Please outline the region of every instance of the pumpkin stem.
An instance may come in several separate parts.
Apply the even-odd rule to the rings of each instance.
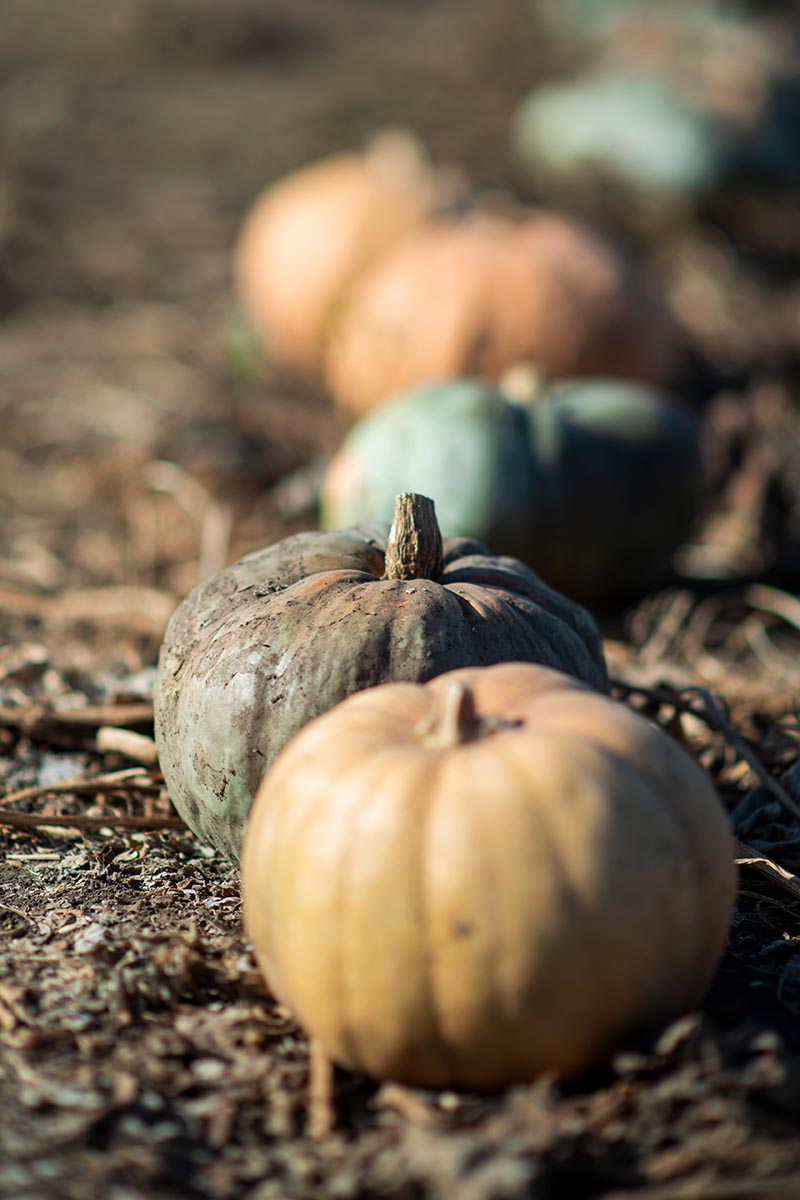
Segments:
[[[473,691],[459,682],[451,681],[441,698],[437,698],[433,711],[427,719],[421,723],[418,731],[424,744],[429,748],[442,749],[452,747],[475,739],[480,733],[481,723],[477,716]]]
[[[385,578],[395,580],[436,579],[443,571],[443,550],[441,533],[436,519],[434,501],[424,496],[413,493],[404,493],[396,496],[393,521],[388,539],[385,557]]]
[[[456,680],[451,680],[445,691],[437,694],[432,711],[416,726],[415,733],[428,749],[446,749],[517,728],[522,724],[519,718],[496,716],[479,717],[476,708],[473,690]]]
[[[379,130],[370,137],[366,145],[365,156],[368,166],[375,171],[376,175],[390,185],[396,186],[417,181],[423,182],[425,178],[427,163],[424,147],[417,137],[402,128],[386,127]]]
[[[540,402],[547,389],[547,381],[542,372],[529,362],[519,362],[508,367],[499,380],[498,389],[505,399],[524,408],[532,407]]]

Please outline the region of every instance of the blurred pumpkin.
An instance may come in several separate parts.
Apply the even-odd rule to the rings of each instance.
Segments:
[[[628,709],[559,673],[533,666],[513,664],[451,672],[425,685],[394,683],[352,697],[310,725],[285,749],[257,795],[242,851],[245,924],[270,989],[334,1061],[378,1078],[434,1087],[493,1088],[528,1080],[544,1070],[568,1077],[595,1065],[628,1033],[673,1019],[701,1001],[727,939],[735,889],[732,840],[721,804],[705,772],[668,736]]]
[[[460,666],[515,660],[535,661],[575,674],[597,688],[607,687],[602,645],[589,613],[546,586],[534,572],[513,559],[493,556],[478,542],[449,538],[443,545],[431,502],[423,497],[400,496],[391,529],[298,534],[248,556],[195,589],[179,606],[167,629],[160,657],[154,698],[156,742],[161,766],[174,805],[193,831],[231,856],[237,855],[249,807],[261,778],[285,743],[309,721],[355,691],[394,679],[418,681]]]
[[[321,491],[321,522],[323,529],[389,518],[397,491],[417,490],[434,498],[442,529],[449,535],[475,537],[530,564],[553,586],[584,603],[601,604],[629,598],[659,583],[668,575],[672,554],[688,534],[700,504],[703,482],[698,430],[693,419],[661,393],[644,385],[618,380],[576,380],[548,386],[513,401],[481,381],[459,379],[415,389],[397,397],[353,426],[330,465]]]
[[[326,376],[335,400],[347,411],[357,416],[382,403],[392,393],[415,384],[466,374],[493,381],[515,361],[532,360],[551,377],[600,374],[661,381],[674,365],[677,353],[675,332],[670,317],[641,278],[609,244],[579,224],[553,213],[536,212],[515,221],[480,214],[428,223],[391,250],[357,282],[332,329],[326,359]]]
[[[332,316],[349,286],[366,266],[425,217],[437,199],[441,182],[427,165],[415,140],[401,130],[388,130],[376,136],[366,152],[340,154],[312,164],[277,181],[258,197],[244,220],[234,253],[234,280],[241,306],[277,363],[311,376],[319,371],[322,345]]]
[[[511,125],[518,158],[542,187],[543,181],[581,183],[593,176],[621,183],[645,199],[680,203],[747,177],[789,178],[798,173],[797,95],[798,36],[767,9],[730,0],[696,0],[668,5],[652,0],[555,0],[540,7],[540,17],[550,26],[581,38],[596,36],[603,56],[576,78],[543,84],[521,102]]]
[[[669,79],[634,69],[610,68],[573,79],[536,87],[519,105],[512,119],[512,140],[518,159],[535,177],[550,176],[576,183],[588,178],[611,179],[653,196],[681,198],[695,196],[720,184],[730,170],[734,139],[725,124],[684,95]]]

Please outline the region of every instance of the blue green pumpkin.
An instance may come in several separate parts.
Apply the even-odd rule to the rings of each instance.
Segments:
[[[512,119],[512,140],[517,157],[530,172],[572,182],[593,176],[610,178],[641,193],[663,198],[689,198],[712,190],[727,178],[733,166],[735,142],[732,132],[723,122],[688,99],[672,81],[654,74],[614,67],[569,80],[553,82],[534,89],[520,103]]]
[[[328,469],[321,493],[321,525],[329,530],[391,518],[396,493],[418,491],[434,498],[441,528],[449,536],[470,536],[529,563],[552,585],[584,603],[604,604],[642,593],[668,576],[672,555],[691,529],[702,495],[702,467],[697,428],[692,418],[659,392],[647,386],[614,380],[578,380],[549,387],[528,402],[516,402],[477,380],[456,380],[411,390],[385,405],[353,427]]]

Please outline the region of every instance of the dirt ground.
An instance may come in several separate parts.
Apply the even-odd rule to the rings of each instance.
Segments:
[[[376,126],[401,123],[421,134],[436,159],[461,165],[480,186],[540,197],[509,156],[507,126],[515,101],[563,57],[537,33],[529,0],[73,0],[0,0],[0,870],[0,1195],[18,1200],[370,1197],[484,1200],[648,1197],[652,1200],[800,1197],[800,794],[796,689],[800,675],[800,445],[796,411],[800,361],[800,221],[793,187],[730,189],[693,212],[641,209],[613,193],[556,197],[627,241],[651,265],[692,343],[681,387],[703,414],[709,477],[708,508],[670,586],[623,613],[600,614],[617,693],[685,741],[719,784],[741,844],[741,891],[728,951],[704,1010],[620,1051],[603,1071],[565,1087],[548,1078],[497,1096],[421,1092],[337,1074],[334,1133],[316,1141],[306,1133],[307,1042],[266,993],[241,930],[237,872],[181,827],[147,749],[117,731],[152,735],[151,684],[164,624],[180,595],[238,555],[314,522],[308,468],[332,450],[345,426],[322,394],[284,378],[260,356],[237,313],[229,282],[230,250],[244,207],[265,182],[325,151],[358,144]]]

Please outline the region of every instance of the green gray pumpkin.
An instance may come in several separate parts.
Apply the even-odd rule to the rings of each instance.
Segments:
[[[473,536],[532,565],[553,586],[584,603],[601,604],[640,594],[666,577],[673,552],[689,532],[702,496],[702,474],[698,435],[694,421],[652,388],[622,381],[581,380],[554,386],[527,404],[513,402],[480,381],[458,380],[406,392],[353,427],[329,469],[322,487],[321,521],[323,529],[391,517],[394,494],[405,489],[433,496],[443,531],[451,536]]]
[[[679,203],[726,185],[796,179],[800,171],[798,32],[790,23],[777,24],[767,6],[735,0],[690,0],[669,4],[662,0],[536,0],[537,20],[559,40],[593,52],[587,69],[576,77],[543,84],[522,100],[511,123],[513,140],[520,162],[531,170],[539,184],[548,175],[556,182],[581,183],[588,175],[618,181],[645,199]]]
[[[424,497],[399,497],[397,517],[390,533],[353,529],[342,532],[298,534],[248,556],[195,589],[173,614],[161,652],[155,691],[155,730],[160,763],[174,805],[194,832],[229,855],[236,856],[253,795],[276,755],[297,731],[350,694],[390,680],[421,682],[458,667],[524,660],[560,669],[602,690],[608,685],[599,635],[589,613],[546,586],[533,571],[511,558],[493,556],[475,540],[441,539],[436,522],[420,519],[434,508]]]
[[[585,177],[611,178],[642,193],[679,198],[701,194],[721,184],[733,167],[734,135],[721,121],[690,102],[669,80],[654,75],[614,68],[573,79],[544,85],[533,90],[519,105],[512,119],[512,141],[519,161],[535,175],[556,177],[569,182],[579,182]]]

